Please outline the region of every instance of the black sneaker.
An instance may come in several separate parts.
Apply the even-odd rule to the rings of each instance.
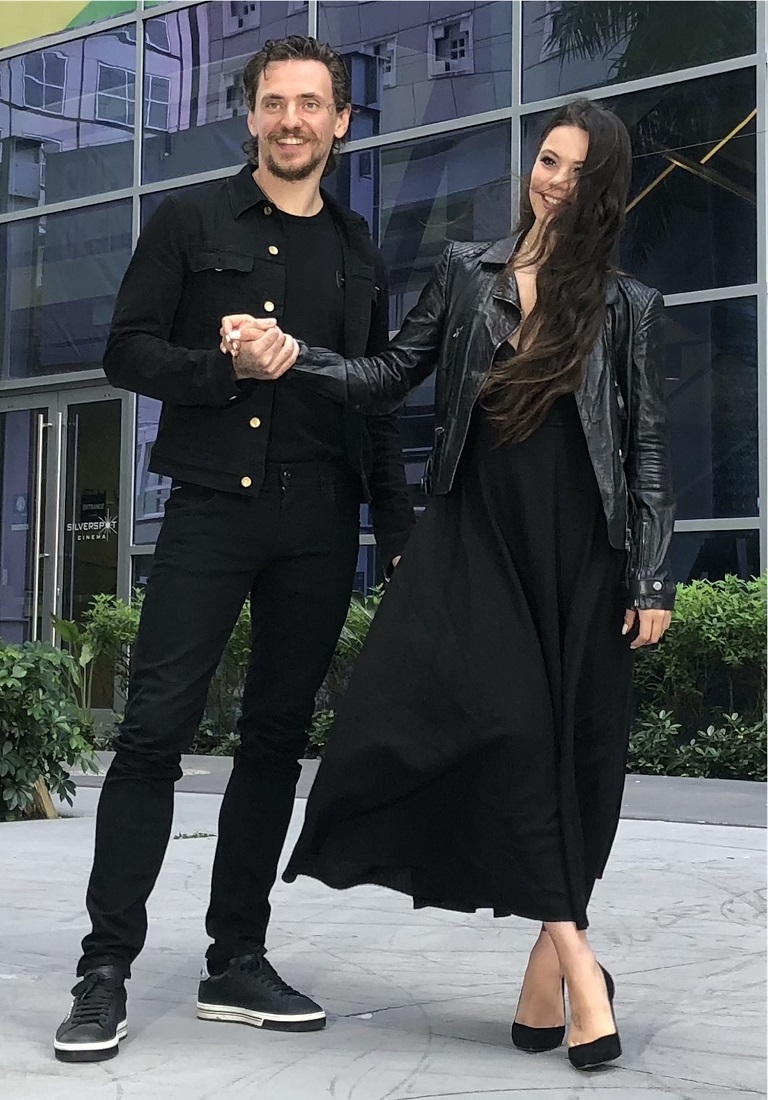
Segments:
[[[67,1062],[90,1062],[108,1059],[118,1054],[119,1041],[127,1035],[126,996],[123,974],[119,967],[104,964],[88,972],[72,990],[74,1000],[69,1013],[56,1032],[54,1047],[56,1059]]]
[[[228,1022],[237,1022],[272,1030],[299,1032],[319,1030],[325,1027],[326,1017],[322,1008],[310,999],[286,984],[262,954],[252,954],[231,960],[229,969],[219,976],[210,976],[204,968],[200,981],[197,1005],[197,1015],[199,1019]]]

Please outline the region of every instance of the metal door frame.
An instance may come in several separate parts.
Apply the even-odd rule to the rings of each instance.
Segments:
[[[62,533],[64,521],[66,442],[66,423],[70,406],[109,400],[121,401],[121,440],[117,441],[120,459],[121,510],[131,523],[132,503],[129,498],[124,504],[122,498],[127,476],[125,468],[126,450],[123,444],[126,432],[130,430],[130,409],[126,393],[113,388],[105,381],[101,383],[91,381],[88,385],[69,385],[41,390],[30,389],[23,393],[0,392],[0,413],[40,409],[42,414],[38,423],[36,485],[32,538],[34,559],[31,639],[54,643],[53,616],[61,614],[63,594],[61,588],[64,551]],[[122,523],[118,528],[118,595],[126,586],[125,579],[130,570],[130,562],[121,533]],[[42,460],[42,444],[44,431],[50,431],[45,464]],[[42,513],[40,492],[44,480],[46,488],[44,517]],[[38,617],[41,625],[38,635]]]

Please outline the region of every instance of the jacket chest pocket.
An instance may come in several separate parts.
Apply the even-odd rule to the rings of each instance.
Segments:
[[[190,295],[189,307],[203,316],[214,316],[218,324],[223,315],[238,313],[256,313],[256,304],[260,299],[254,283],[254,257],[250,254],[219,249],[197,250],[189,256],[190,277],[188,287]]]
[[[254,256],[249,254],[225,250],[208,249],[194,251],[189,257],[189,269],[194,273],[206,272],[212,275],[224,274],[228,275],[237,273],[244,274],[252,272],[254,265]]]

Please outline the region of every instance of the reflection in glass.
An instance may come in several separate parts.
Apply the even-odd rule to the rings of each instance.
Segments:
[[[510,124],[496,123],[475,129],[354,153],[343,157],[338,171],[324,182],[326,187],[341,201],[365,217],[385,259],[390,282],[392,328],[398,328],[419,294],[446,244],[451,241],[494,240],[508,235],[510,228]]]
[[[325,181],[325,186],[341,201],[365,217],[382,252],[390,280],[390,326],[396,331],[415,302],[448,241],[497,240],[510,233],[510,132],[508,123],[496,123],[468,131],[344,155],[337,172]],[[410,395],[404,408],[402,428],[405,442],[408,479],[417,505],[424,503],[419,488],[425,458],[432,444],[434,383],[431,378]]]
[[[136,64],[135,23],[106,32],[0,61],[0,213],[21,210],[127,187],[132,183],[135,76]]]
[[[132,580],[131,591],[144,590],[148,582],[149,576],[153,562],[153,553],[141,553],[132,557]]]
[[[729,573],[745,580],[760,575],[759,533],[756,529],[712,532],[678,532],[673,537],[671,549],[672,574],[677,583],[688,583],[695,579],[719,580]]]
[[[64,512],[60,520],[63,530],[62,617],[80,623],[94,596],[99,593],[116,594],[120,515],[119,489],[121,400],[116,399],[70,405],[67,412],[66,429]],[[93,706],[111,707],[113,687],[110,669],[97,661],[94,671]]]
[[[667,311],[667,353],[666,370],[671,450],[678,519],[749,517],[758,515],[758,388],[757,365],[757,304],[754,298],[673,307]]]
[[[5,303],[4,325],[0,329],[0,379],[34,377],[68,371],[100,368],[116,295],[131,253],[131,201],[123,201],[32,218],[0,225],[0,300]]]
[[[159,401],[139,395],[137,402],[134,522],[134,543],[140,545],[155,544],[164,514],[164,505],[170,492],[172,479],[149,471],[149,464],[152,446],[156,438],[161,408]]]
[[[426,3],[319,3],[319,37],[344,55],[351,70],[355,111],[350,135],[355,139],[510,106],[511,98],[511,3],[460,2]]]
[[[243,161],[242,144],[248,135],[245,120],[246,111],[241,92],[241,75],[248,59],[268,40],[307,32],[307,6],[275,1],[267,3],[245,4],[215,3],[199,4],[145,21],[145,134],[143,160],[143,181],[154,182],[236,165]]]
[[[634,155],[633,177],[622,261],[624,268],[665,294],[752,283],[756,277],[756,150],[755,71],[748,69],[664,87],[651,88],[607,101],[629,127]],[[545,118],[538,115],[524,119],[523,168],[529,170]]]
[[[529,102],[613,83],[638,79],[753,53],[756,45],[756,3],[737,0],[722,2],[701,2],[611,3],[574,0],[570,2],[524,2],[523,7],[523,100]]]

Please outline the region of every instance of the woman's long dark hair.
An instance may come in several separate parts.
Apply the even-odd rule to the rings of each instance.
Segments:
[[[575,391],[581,383],[586,358],[597,341],[605,318],[607,282],[616,269],[631,173],[631,146],[626,127],[614,113],[588,100],[577,100],[561,108],[547,124],[538,147],[557,126],[576,126],[589,134],[588,152],[569,202],[544,226],[530,264],[538,264],[536,305],[522,325],[516,356],[493,367],[483,391],[483,404],[498,428],[502,442],[523,441],[542,423],[555,398]],[[527,186],[525,185],[518,227],[521,242],[535,223]],[[502,278],[513,277],[514,256]]]

